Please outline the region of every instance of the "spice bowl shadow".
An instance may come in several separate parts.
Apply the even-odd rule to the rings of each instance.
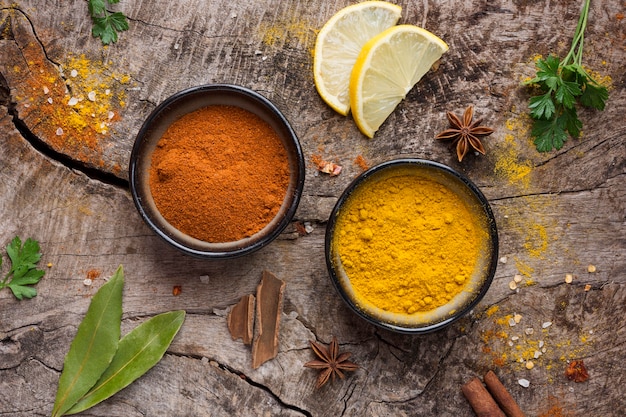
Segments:
[[[325,239],[326,262],[332,284],[348,307],[367,322],[397,333],[418,334],[436,331],[448,326],[466,314],[484,297],[495,275],[498,256],[498,234],[494,216],[486,197],[467,177],[447,166],[433,161],[418,159],[397,159],[380,164],[364,172],[348,186],[338,200],[329,218]]]
[[[212,84],[193,87],[176,93],[165,100],[154,109],[145,121],[137,134],[130,158],[129,171],[130,189],[134,203],[143,221],[161,238],[170,245],[188,255],[206,259],[220,259],[237,257],[251,253],[264,247],[276,238],[292,220],[298,206],[304,185],[305,169],[303,155],[298,138],[286,118],[274,104],[259,93],[244,87],[227,84]],[[199,238],[174,226],[157,207],[150,179],[153,159],[162,139],[170,127],[187,115],[209,108],[225,107],[237,108],[247,114],[252,113],[254,119],[260,118],[278,137],[284,149],[279,153],[287,159],[288,175],[285,186],[284,198],[277,202],[276,214],[258,230],[242,237],[226,241]],[[193,208],[198,196],[184,195],[184,203]],[[202,168],[212,167],[211,160],[201,161]],[[241,210],[240,216],[246,217],[246,208],[235,207],[231,210]],[[223,188],[236,190],[234,184],[225,183]],[[226,169],[215,166],[215,178],[223,173],[217,171]],[[217,214],[211,212],[201,212],[208,218]],[[207,195],[206,198],[216,200],[218,195]],[[272,166],[260,167],[271,172]],[[195,136],[190,140],[198,140]],[[240,138],[234,138],[235,143]],[[191,171],[191,176],[197,175]]]

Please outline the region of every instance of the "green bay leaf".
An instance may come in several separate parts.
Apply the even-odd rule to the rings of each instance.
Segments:
[[[145,373],[160,361],[184,322],[185,316],[185,311],[180,310],[160,314],[139,325],[120,340],[117,352],[110,365],[93,388],[70,409],[66,414],[76,414],[89,408],[112,396],[130,384]]]
[[[63,369],[60,377],[52,416],[63,416],[82,397],[91,389],[110,364],[118,347],[121,330],[122,302],[122,294],[124,282],[123,269],[121,265],[110,280],[99,289],[92,299],[86,315],[79,326],[75,337],[65,358]]]

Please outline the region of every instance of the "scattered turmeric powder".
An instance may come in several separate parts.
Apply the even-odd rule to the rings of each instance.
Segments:
[[[65,61],[57,64],[48,59],[39,42],[34,41],[35,37],[30,24],[22,14],[9,8],[8,25],[21,53],[8,55],[6,65],[7,71],[3,74],[12,88],[13,99],[17,104],[16,109],[21,120],[25,122],[34,134],[46,143],[54,150],[67,156],[93,166],[104,167],[107,163],[102,160],[102,140],[109,135],[112,125],[120,119],[120,111],[125,105],[125,85],[130,82],[130,76],[114,73],[110,68],[110,63],[88,58],[84,55],[67,57]],[[121,170],[115,163],[109,162],[111,171]]]
[[[482,227],[479,215],[459,196],[439,182],[410,171],[400,171],[374,179],[354,191],[338,214],[333,246],[353,291],[356,304],[376,316],[388,316],[392,319],[410,322],[425,322],[435,314],[442,315],[436,310],[447,304],[458,307],[471,296],[476,283],[476,272],[480,267],[481,251],[487,253],[488,236]]]

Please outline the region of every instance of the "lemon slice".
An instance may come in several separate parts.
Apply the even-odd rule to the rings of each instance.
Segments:
[[[383,1],[367,1],[345,7],[332,16],[321,29],[317,37],[314,52],[314,79],[317,90],[322,99],[334,110],[343,115],[347,115],[350,109],[349,98],[349,85],[351,72],[359,53],[366,42],[373,37],[396,24],[400,17],[402,7]]]
[[[422,28],[411,25],[399,25],[388,29],[368,41],[362,49],[352,71],[349,88],[352,114],[355,121],[362,133],[371,138],[404,97],[432,66],[448,49],[447,44],[437,36]]]

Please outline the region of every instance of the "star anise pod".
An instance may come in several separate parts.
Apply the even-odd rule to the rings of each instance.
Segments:
[[[343,379],[344,377],[344,371],[354,371],[358,369],[358,365],[347,360],[351,356],[350,352],[339,353],[339,349],[336,337],[333,338],[328,348],[316,342],[310,341],[311,348],[319,359],[310,361],[304,364],[305,367],[321,370],[316,383],[316,388],[320,388],[332,378],[333,382],[336,376]]]
[[[461,162],[463,158],[469,151],[472,148],[484,155],[485,150],[479,138],[492,134],[494,130],[485,126],[480,126],[482,119],[473,121],[473,107],[469,106],[465,111],[462,120],[453,113],[449,112],[446,113],[448,119],[451,126],[452,127],[441,132],[434,138],[444,140],[453,140],[452,145],[456,145],[456,151],[459,162]]]

